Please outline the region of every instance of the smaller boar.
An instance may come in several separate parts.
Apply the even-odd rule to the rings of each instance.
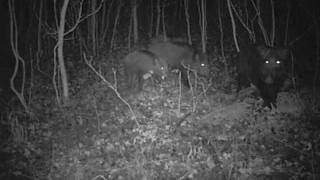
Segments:
[[[209,74],[209,70],[207,57],[202,53],[197,50],[191,46],[187,44],[182,42],[164,41],[157,41],[151,43],[148,50],[152,52],[158,56],[166,61],[168,65],[171,69],[179,69],[181,72],[183,84],[188,87],[190,87],[189,81],[188,80],[187,71],[186,67],[187,67],[196,72],[200,75],[204,76],[208,76]]]
[[[167,75],[168,69],[168,67],[167,62],[157,56],[153,53],[147,50],[140,50],[129,53],[123,60],[125,67],[128,83],[130,88],[135,88],[135,83],[136,79],[138,81],[138,85],[139,91],[142,90],[143,84],[143,75],[147,73],[149,73],[157,78],[165,79]]]
[[[250,83],[254,84],[257,88],[259,90],[260,94],[264,101],[263,106],[271,107],[271,105],[277,106],[276,105],[277,94],[283,85],[285,80],[287,76],[286,65],[285,66],[288,56],[289,52],[287,48],[273,47],[268,47],[264,45],[251,45],[240,52],[237,70],[238,70],[238,91],[244,86],[249,86]]]

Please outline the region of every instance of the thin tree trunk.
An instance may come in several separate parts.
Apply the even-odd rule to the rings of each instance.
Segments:
[[[90,41],[90,37],[92,33],[91,30],[92,32],[91,23],[92,23],[89,19],[85,22],[87,22],[87,35],[86,33],[87,36],[86,41],[89,42],[90,42],[89,39]],[[90,6],[92,2],[90,1],[88,1],[88,8],[92,7]]]
[[[107,3],[104,3],[102,10],[102,13],[100,21],[99,36],[100,37],[102,37],[104,30],[104,29],[106,25],[106,17],[107,7]],[[101,47],[101,44],[99,44],[99,47]],[[98,42],[101,43],[101,42],[102,41]]]
[[[38,71],[42,72],[40,66],[40,59],[42,52],[41,46],[42,48],[41,39],[41,29],[42,31],[41,27],[42,23],[43,9],[43,1],[40,1],[39,10],[39,17],[38,26],[37,41],[37,45],[36,62],[36,66]]]
[[[115,18],[113,30],[111,39],[110,44],[110,53],[113,49],[113,46],[115,38],[117,27],[117,26],[119,22],[120,13],[122,5],[122,0],[119,0],[119,4],[117,9],[117,13]]]
[[[134,0],[132,6],[132,10],[133,24],[133,28],[134,40],[134,44],[137,44],[139,38],[138,35],[138,24],[137,9],[137,0]]]
[[[191,33],[190,26],[190,21],[189,10],[189,6],[188,2],[189,2],[188,0],[184,0],[184,8],[186,21],[187,27],[188,43],[190,46],[192,43]]]
[[[231,4],[230,0],[227,0],[227,4],[229,13],[231,20],[232,27],[233,37],[237,51],[238,52],[240,52],[239,46],[237,40],[236,31],[236,27],[235,23],[234,18],[231,7]]]
[[[58,40],[57,44],[58,46],[57,50],[58,54],[58,60],[59,64],[58,69],[59,67],[61,77],[63,94],[63,104],[64,104],[68,103],[69,99],[69,94],[68,81],[67,74],[64,61],[63,50],[64,40],[65,22],[65,18],[69,0],[64,0],[60,15],[60,24],[58,28]]]
[[[206,0],[201,0],[201,3],[200,8],[201,12],[199,14],[201,25],[200,24],[201,32],[201,36],[202,52],[205,53],[206,53],[206,44],[207,36],[206,31],[207,27],[206,10]]]
[[[288,44],[288,40],[289,26],[289,22],[291,10],[291,4],[289,1],[287,7],[288,5],[288,8],[286,18],[286,25],[285,32],[284,45],[286,46]]]
[[[160,23],[161,13],[160,0],[157,0],[157,14],[156,29],[156,37],[159,37]]]
[[[24,108],[25,112],[29,112],[29,108],[26,101],[24,96],[25,80],[25,62],[23,58],[19,55],[18,46],[18,29],[15,13],[15,8],[14,0],[10,0],[8,3],[9,7],[10,23],[10,43],[15,59],[15,65],[13,73],[11,77],[10,78],[10,87],[19,100],[21,104]],[[22,80],[21,84],[20,91],[15,87],[15,82],[19,69],[22,69]],[[22,67],[19,67],[20,65],[19,66],[20,62]]]
[[[221,54],[224,65],[226,77],[227,76],[229,75],[228,71],[229,73],[228,67],[225,56],[224,49],[224,38],[223,25],[221,15],[221,0],[218,0],[218,18],[219,22],[220,38],[220,42]]]
[[[132,25],[133,17],[131,12],[129,25],[128,34],[128,47],[129,53],[131,50],[131,39],[132,29]]]
[[[164,41],[167,41],[167,37],[165,23],[165,14],[164,16],[165,12],[164,14],[165,6],[163,3],[162,10],[162,25],[163,37]]]
[[[91,33],[92,49],[94,57],[96,54],[96,36],[97,32],[96,23],[96,16],[95,14],[91,16],[91,31],[92,29]],[[96,0],[92,0],[91,3],[91,11],[94,11],[96,7]]]
[[[106,37],[110,22],[110,15],[112,10],[111,10],[115,1],[116,0],[112,0],[110,6],[109,4],[106,20],[106,26],[104,27],[104,31],[101,39],[102,43],[99,44],[101,44],[100,48],[104,45]]]
[[[257,1],[255,5],[254,2],[251,0],[252,4],[255,8],[258,18],[258,22],[259,26],[264,38],[265,42],[266,45],[270,45],[270,41],[269,40],[268,35],[265,29],[261,15],[260,4],[260,0],[255,0]],[[229,1],[231,0],[227,0]]]
[[[153,34],[153,25],[154,11],[153,13],[154,5],[153,0],[151,0],[150,3],[151,3],[150,6],[151,6],[150,9],[151,10],[150,13],[150,19],[149,34],[149,38],[151,38]]]
[[[270,0],[271,9],[272,13],[271,11],[272,17],[272,27],[271,31],[270,44],[273,48],[274,44],[275,34],[275,17],[274,4],[273,0]]]

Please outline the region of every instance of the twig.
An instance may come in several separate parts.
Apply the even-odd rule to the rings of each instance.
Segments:
[[[133,110],[128,102],[124,99],[123,98],[120,94],[117,89],[116,83],[114,85],[112,85],[109,81],[104,78],[102,74],[97,71],[93,66],[91,62],[92,62],[92,58],[91,57],[90,62],[87,58],[84,52],[83,56],[86,63],[92,71],[94,71],[98,77],[100,77],[101,80],[106,83],[108,87],[114,91],[117,96],[129,109],[132,115],[132,118],[135,120],[136,124],[136,125],[140,126],[139,122],[137,121],[135,113],[134,114]],[[115,83],[116,81],[115,79]]]
[[[179,118],[179,119],[174,128],[173,133],[175,133],[182,123],[183,122],[185,121],[187,117],[188,117],[193,113],[191,112],[188,113],[183,116],[184,117]]]
[[[107,180],[107,178],[103,177],[105,176],[99,175],[95,177],[91,180],[97,180],[95,179],[102,178],[103,180]]]

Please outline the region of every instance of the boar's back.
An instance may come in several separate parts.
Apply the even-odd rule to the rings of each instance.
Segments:
[[[158,56],[162,58],[167,61],[168,65],[172,68],[180,69],[181,71],[183,65],[187,66],[197,72],[201,75],[207,76],[209,74],[208,61],[206,56],[195,48],[185,43],[181,42],[159,41],[161,42],[154,42],[149,46],[149,50]]]

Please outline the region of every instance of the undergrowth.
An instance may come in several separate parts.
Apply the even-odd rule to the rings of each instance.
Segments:
[[[71,80],[72,94],[71,102],[66,107],[60,108],[55,103],[55,98],[47,94],[53,90],[48,86],[37,87],[33,89],[50,89],[33,96],[30,106],[33,114],[25,114],[15,106],[2,117],[2,129],[9,133],[2,133],[1,154],[0,179],[13,179],[21,177],[28,179],[89,179],[93,180],[112,179],[214,179],[221,180],[244,179],[319,179],[320,145],[319,123],[320,111],[319,99],[306,89],[280,93],[278,99],[278,109],[261,108],[262,100],[252,97],[249,92],[239,99],[235,91],[227,92],[223,90],[225,86],[225,77],[216,71],[212,73],[211,81],[199,81],[198,87],[191,90],[179,86],[178,74],[171,74],[168,80],[160,83],[148,78],[142,92],[133,92],[127,87],[121,63],[107,64],[104,58],[98,58],[96,66],[100,67],[102,75],[111,82],[116,79],[118,85],[117,90],[133,109],[134,117],[127,107],[106,84],[99,79],[88,67],[79,69],[77,77]],[[110,67],[117,69],[117,78],[114,78]]]

